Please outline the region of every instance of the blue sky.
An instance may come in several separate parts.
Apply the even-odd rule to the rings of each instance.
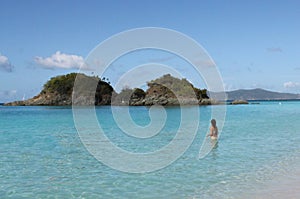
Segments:
[[[214,1],[120,1],[59,1],[55,0],[47,1],[33,1],[1,0],[0,25],[0,102],[4,102],[31,97],[38,94],[45,82],[54,76],[78,71],[78,67],[89,53],[93,49],[101,42],[113,35],[132,28],[151,27],[160,27],[172,29],[184,33],[202,45],[213,59],[221,73],[226,90],[232,90],[243,88],[262,88],[275,91],[300,93],[300,36],[300,1]],[[170,55],[153,53],[149,53],[149,59],[166,59]],[[54,63],[53,59],[65,59],[65,65]],[[191,80],[196,86],[205,87],[200,81],[196,82],[191,76]],[[174,59],[167,64],[180,65]],[[109,77],[113,82],[116,78],[111,72]],[[118,63],[126,65],[126,59],[123,59],[124,63]],[[189,74],[184,75],[189,79]]]

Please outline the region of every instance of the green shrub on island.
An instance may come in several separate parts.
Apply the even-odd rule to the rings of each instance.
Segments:
[[[191,83],[185,78],[181,79],[177,78],[174,77],[169,74],[166,74],[161,77],[151,81],[147,83],[149,89],[147,90],[147,94],[156,92],[160,89],[160,90],[164,90],[165,94],[169,96],[176,97],[191,98],[195,98],[195,97],[199,100],[204,99],[208,99],[207,90],[205,89],[202,90],[194,87],[192,83]],[[159,89],[150,89],[155,87],[159,88]]]
[[[44,84],[43,90],[40,92],[45,94],[48,93],[52,93],[57,92],[61,94],[71,94],[73,90],[74,83],[77,75],[79,75],[76,73],[70,73],[70,74],[53,77],[48,81]]]

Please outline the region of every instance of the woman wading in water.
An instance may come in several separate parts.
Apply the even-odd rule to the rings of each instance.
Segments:
[[[218,138],[218,129],[216,125],[216,120],[214,119],[211,120],[211,125],[209,134],[206,136],[211,136],[209,137],[213,140],[217,140]]]

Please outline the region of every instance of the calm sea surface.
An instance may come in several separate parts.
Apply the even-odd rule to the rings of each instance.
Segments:
[[[198,155],[203,138],[209,127],[209,122],[211,118],[211,107],[183,107],[187,109],[200,109],[200,121],[197,135],[192,144],[180,158],[169,166],[154,172],[138,174],[125,173],[113,169],[96,160],[85,148],[80,139],[75,127],[71,107],[8,107],[0,106],[0,198],[205,198],[251,198],[271,187],[281,186],[279,179],[287,179],[292,178],[299,174],[300,158],[300,102],[296,101],[282,102],[262,102],[255,104],[232,106],[227,106],[227,112],[226,121],[218,144],[208,156],[199,160]],[[168,118],[160,134],[148,139],[140,139],[131,137],[123,133],[114,121],[110,106],[96,107],[96,112],[100,123],[109,139],[118,146],[128,151],[137,152],[144,152],[157,150],[170,142],[177,132],[180,121],[180,107],[165,108]],[[147,107],[130,107],[130,113],[134,121],[140,125],[147,125],[150,121]],[[122,111],[123,107],[117,107]],[[156,112],[158,118],[160,113]]]

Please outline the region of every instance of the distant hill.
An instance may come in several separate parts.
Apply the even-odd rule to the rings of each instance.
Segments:
[[[300,99],[300,95],[299,94],[285,93],[275,92],[257,88],[258,89],[251,89],[247,90],[245,89],[241,89],[233,91],[226,92],[227,96],[227,98],[229,101],[234,100],[285,100]],[[217,93],[212,93],[212,96],[216,94]]]

